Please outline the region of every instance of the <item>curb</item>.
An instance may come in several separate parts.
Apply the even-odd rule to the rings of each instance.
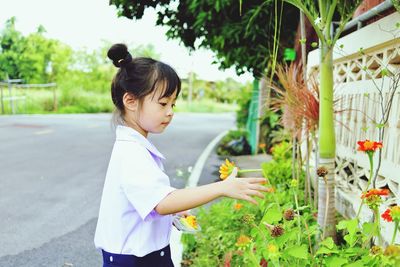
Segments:
[[[230,131],[228,129],[217,136],[209,143],[200,156],[197,160],[191,173],[188,180],[186,187],[196,187],[200,177],[201,173],[208,158],[211,153],[220,140]],[[171,237],[170,235],[171,255],[175,267],[181,266],[181,263],[183,251],[183,247],[180,241],[182,233],[172,226]]]

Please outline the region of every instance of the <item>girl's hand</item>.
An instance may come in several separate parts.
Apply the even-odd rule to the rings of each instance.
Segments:
[[[259,191],[267,192],[269,190],[265,186],[259,185],[266,183],[266,178],[237,178],[236,176],[238,171],[236,166],[232,172],[225,180],[221,182],[222,186],[222,194],[227,197],[244,200],[248,201],[256,205],[258,205],[257,201],[251,196],[256,196],[262,198],[265,196]]]

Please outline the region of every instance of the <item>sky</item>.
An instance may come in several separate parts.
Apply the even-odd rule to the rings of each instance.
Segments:
[[[218,65],[212,65],[213,53],[204,49],[193,52],[189,55],[189,50],[180,44],[178,40],[167,40],[165,34],[168,28],[155,26],[156,16],[154,9],[148,9],[142,19],[137,21],[117,17],[116,7],[108,5],[109,0],[11,0],[0,0],[0,29],[4,28],[6,20],[13,16],[17,19],[16,28],[25,35],[35,31],[39,25],[43,25],[47,31],[46,37],[57,39],[76,49],[82,48],[95,49],[100,48],[103,39],[115,43],[123,42],[128,44],[139,45],[153,44],[157,53],[161,54],[161,60],[175,68],[181,78],[185,78],[190,71],[197,73],[200,79],[211,80],[223,80],[230,77],[240,82],[252,81],[251,74],[236,75],[234,68],[224,71],[218,70]]]

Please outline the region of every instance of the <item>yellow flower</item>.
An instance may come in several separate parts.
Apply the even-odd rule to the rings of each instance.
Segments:
[[[240,210],[243,206],[244,205],[240,203],[236,203],[234,206],[235,211],[236,210]]]
[[[191,215],[189,216],[188,216],[184,218],[180,218],[181,222],[185,225],[190,227],[188,228],[192,228],[197,229],[198,227],[197,221],[195,216]]]
[[[191,215],[192,216],[187,216],[186,219],[189,224],[190,225],[194,228],[196,229],[197,227],[197,221],[195,216]]]
[[[227,159],[226,159],[224,164],[221,165],[219,169],[220,177],[223,180],[225,180],[232,172],[235,167],[235,166],[234,162],[231,162]]]
[[[244,235],[240,235],[240,236],[237,241],[236,244],[236,246],[242,247],[247,245],[252,241],[248,236]]]
[[[268,244],[267,249],[269,253],[273,254],[278,252],[278,250],[277,246],[272,244]]]

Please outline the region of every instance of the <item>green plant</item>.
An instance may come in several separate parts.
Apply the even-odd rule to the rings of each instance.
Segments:
[[[222,139],[218,145],[217,150],[217,154],[223,156],[228,156],[232,155],[232,156],[249,154],[251,153],[249,144],[248,143],[246,138],[247,134],[246,130],[242,130],[238,129],[240,130],[233,130],[229,131],[227,135],[224,137]]]
[[[268,179],[267,187],[274,189],[265,194],[265,198],[259,200],[259,205],[241,204],[231,199],[223,200],[211,206],[208,210],[202,208],[197,217],[202,227],[202,231],[195,236],[183,238],[185,250],[184,258],[186,266],[266,266],[270,267],[283,266],[322,266],[335,267],[366,266],[379,267],[400,266],[400,246],[392,244],[385,248],[380,246],[371,246],[371,241],[380,236],[379,216],[375,215],[375,222],[365,222],[360,226],[358,218],[352,219],[341,219],[337,225],[332,225],[333,229],[342,239],[336,243],[332,237],[321,238],[322,230],[316,220],[317,215],[311,207],[305,203],[304,191],[304,173],[300,174],[299,179],[291,179],[291,169],[290,144],[284,143],[273,150],[273,160],[262,164],[263,175]],[[373,211],[377,211],[377,206],[384,202],[380,197],[388,194],[387,190],[374,189],[364,193],[361,197]],[[395,227],[392,239],[393,244],[400,220],[400,209],[397,205],[386,210],[382,217],[386,220],[395,222]],[[319,168],[319,176],[323,177],[327,176],[327,169]]]

